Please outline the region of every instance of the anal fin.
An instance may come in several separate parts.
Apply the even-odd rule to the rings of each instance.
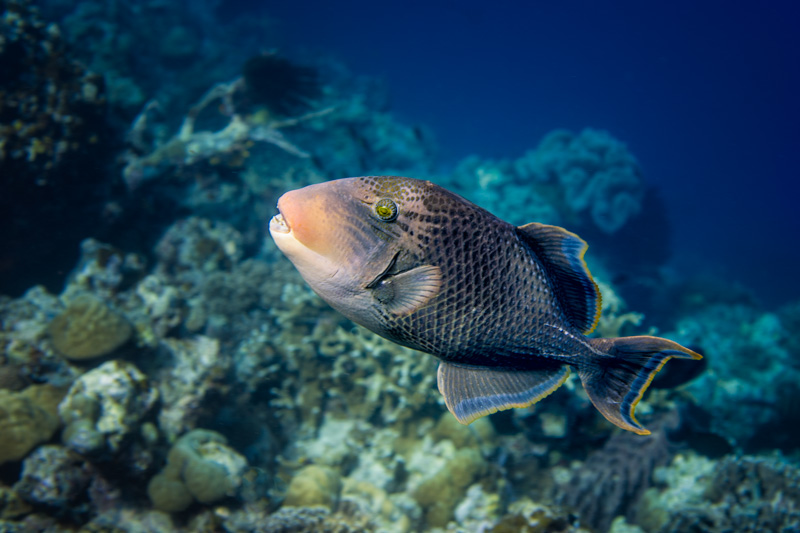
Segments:
[[[569,374],[569,367],[561,365],[535,370],[515,370],[478,367],[467,367],[441,362],[438,369],[438,389],[444,397],[446,406],[459,422],[466,425],[483,416],[506,409],[530,406],[552,393],[563,384]]]

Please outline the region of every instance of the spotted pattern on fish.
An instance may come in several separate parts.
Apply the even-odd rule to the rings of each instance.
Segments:
[[[378,181],[370,177],[362,179],[371,197],[392,198],[400,204],[399,225],[413,239],[414,253],[421,263],[440,265],[444,282],[441,293],[427,306],[409,316],[399,317],[383,311],[381,317],[385,324],[384,336],[402,344],[431,353],[445,360],[468,364],[501,366],[511,368],[534,368],[541,365],[540,357],[551,355],[572,356],[592,350],[583,339],[574,335],[541,262],[517,233],[515,227],[500,220],[481,208],[427,182],[402,178]]]
[[[534,223],[516,228],[467,200],[428,181],[392,176],[372,176],[338,180],[291,191],[278,200],[281,213],[269,224],[273,237],[317,294],[354,321],[395,342],[427,352],[441,359],[437,381],[448,408],[462,424],[498,410],[529,405],[550,394],[566,380],[570,368],[576,369],[591,401],[608,420],[623,428],[641,434],[649,433],[634,418],[634,408],[656,373],[671,357],[697,359],[701,356],[669,340],[646,336],[611,339],[586,338],[600,316],[600,293],[583,260],[586,242],[562,228]]]

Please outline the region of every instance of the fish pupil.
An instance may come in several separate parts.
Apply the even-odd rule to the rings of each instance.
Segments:
[[[387,222],[393,221],[397,216],[397,206],[393,200],[389,199],[382,199],[377,202],[375,207],[375,211],[379,218]]]

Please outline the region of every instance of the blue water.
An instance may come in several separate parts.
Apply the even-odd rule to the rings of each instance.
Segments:
[[[271,8],[284,50],[333,56],[346,62],[356,72],[384,78],[390,91],[392,109],[406,120],[430,126],[438,137],[444,166],[470,154],[514,158],[534,147],[545,133],[557,128],[580,129],[587,127],[606,129],[625,142],[640,161],[648,181],[658,186],[667,202],[674,230],[674,251],[683,268],[707,270],[752,287],[766,304],[782,303],[800,297],[800,284],[792,280],[800,258],[795,238],[800,230],[798,153],[800,149],[800,34],[797,30],[800,4],[784,0],[759,5],[737,2],[681,2],[658,5],[638,2],[601,3],[588,1],[542,2],[369,2],[326,3],[301,1],[276,3]]]

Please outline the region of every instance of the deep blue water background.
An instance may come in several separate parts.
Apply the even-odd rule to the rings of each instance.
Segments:
[[[298,0],[268,4],[229,3],[230,9],[263,9],[275,19],[283,54],[322,54],[343,60],[353,72],[384,78],[391,94],[393,111],[404,120],[429,126],[438,139],[445,168],[471,153],[486,157],[519,157],[553,129],[605,128],[628,145],[642,165],[648,182],[658,186],[667,202],[674,229],[675,262],[686,269],[711,272],[754,288],[765,305],[800,299],[800,285],[796,281],[800,219],[798,212],[800,133],[800,2],[683,2],[660,4],[633,2],[582,2],[375,1],[357,0],[341,3]]]

